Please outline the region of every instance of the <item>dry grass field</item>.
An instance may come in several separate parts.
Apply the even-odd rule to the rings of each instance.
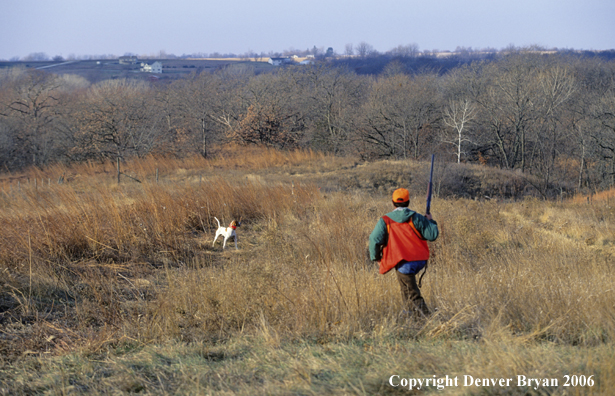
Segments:
[[[378,218],[390,210],[389,194],[400,185],[412,190],[411,207],[424,211],[427,164],[408,161],[361,162],[307,151],[285,152],[256,148],[224,148],[211,159],[145,159],[121,164],[126,175],[118,185],[113,164],[86,164],[39,169],[0,177],[0,394],[247,394],[416,394],[439,391],[433,378],[458,377],[458,385],[449,385],[441,392],[455,395],[612,394],[615,384],[615,210],[606,200],[550,202],[535,199],[491,200],[463,198],[456,175],[475,175],[484,194],[518,187],[512,176],[480,167],[436,168],[436,191],[432,211],[442,233],[432,245],[432,259],[421,290],[435,315],[423,321],[403,316],[398,284],[393,274],[382,276],[367,258],[367,239]],[[238,250],[212,245],[216,216],[225,223],[241,218]],[[432,379],[431,384],[410,390],[410,379]]]

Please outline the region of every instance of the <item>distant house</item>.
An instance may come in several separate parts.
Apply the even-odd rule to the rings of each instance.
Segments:
[[[290,64],[294,63],[294,60],[292,58],[286,57],[273,57],[269,59],[268,63],[272,64],[274,66],[280,66],[284,64]]]
[[[137,64],[138,62],[138,58],[135,56],[123,56],[119,57],[119,63],[122,64]]]
[[[150,65],[149,65],[145,63],[141,63],[141,72],[158,73],[162,73],[162,63],[158,61],[157,61]]]

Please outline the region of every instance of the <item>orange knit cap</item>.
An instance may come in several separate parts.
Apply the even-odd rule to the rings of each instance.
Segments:
[[[395,190],[392,197],[393,202],[400,203],[406,202],[409,201],[409,194],[408,190],[403,188],[398,188],[400,189]]]

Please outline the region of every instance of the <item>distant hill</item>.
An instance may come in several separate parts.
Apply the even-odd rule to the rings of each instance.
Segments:
[[[120,64],[119,60],[88,60],[66,61],[36,61],[0,62],[0,69],[14,67],[45,70],[57,74],[72,74],[81,76],[92,82],[110,79],[127,78],[134,78],[146,80],[154,77],[158,80],[173,80],[194,72],[199,72],[205,70],[214,70],[227,67],[252,69],[256,71],[270,70],[275,67],[266,62],[238,59],[139,59],[136,64]],[[141,63],[151,64],[157,61],[162,63],[163,73],[156,74],[141,72]]]
[[[508,51],[495,51],[491,52],[481,51],[466,51],[452,52],[429,53],[425,54],[420,53],[415,56],[397,56],[389,54],[380,54],[363,57],[354,56],[333,58],[330,60],[333,64],[346,67],[358,74],[366,74],[377,75],[383,73],[391,62],[397,62],[399,67],[403,68],[403,71],[410,74],[429,70],[440,73],[453,69],[461,65],[484,60],[496,60],[508,54]],[[606,61],[615,60],[615,50],[593,51],[561,50],[546,51],[532,50],[525,51],[519,50],[521,52],[539,53],[544,56],[564,56],[582,58],[598,58]]]
[[[274,70],[278,67],[268,64],[268,56],[256,59],[236,58],[185,58],[163,59],[139,59],[135,64],[121,64],[118,59],[91,60],[23,61],[0,61],[0,68],[19,67],[45,70],[57,74],[72,74],[81,76],[92,82],[121,78],[152,79],[170,81],[195,72],[225,68],[232,68],[252,70],[257,73]],[[366,57],[350,56],[317,57],[315,61],[329,63],[333,65],[347,68],[359,74],[377,75],[386,72],[387,66],[395,61],[407,74],[429,70],[442,73],[464,64],[482,60],[495,60],[508,53],[504,51],[463,51],[453,52],[447,51],[436,53],[419,53],[414,56],[400,56],[387,53],[371,55]],[[607,61],[615,59],[615,50],[595,51],[561,50],[535,51],[547,56],[565,56],[591,58],[596,57]],[[162,63],[163,73],[154,75],[140,72],[141,63],[151,64],[157,61]],[[296,58],[297,64],[307,58]]]

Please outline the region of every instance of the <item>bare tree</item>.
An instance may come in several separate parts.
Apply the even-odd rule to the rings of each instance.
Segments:
[[[293,89],[294,81],[290,72],[283,70],[274,74],[263,74],[251,78],[243,94],[242,100],[244,108],[237,121],[227,132],[227,138],[242,144],[258,144],[282,148],[297,147],[306,129],[303,107],[299,105],[299,90]]]
[[[312,146],[327,151],[339,154],[348,152],[349,142],[356,127],[356,113],[360,106],[364,96],[366,88],[364,80],[344,69],[332,67],[327,64],[318,64],[304,69],[304,72],[299,73],[295,76],[297,89],[302,90],[301,98],[307,98],[305,105],[307,121],[310,125],[312,130]]]
[[[610,160],[609,149],[605,149],[600,146],[609,147],[609,132],[603,128],[604,113],[609,108],[604,109],[604,99],[612,96],[615,89],[615,66],[603,63],[596,60],[587,60],[575,66],[576,89],[567,105],[566,117],[569,119],[571,136],[569,154],[578,161],[576,185],[579,190],[590,186],[591,182],[608,186],[614,181],[603,170],[608,169]]]
[[[439,99],[435,75],[427,74],[419,76],[413,79],[408,76],[399,74],[390,77],[377,80],[372,85],[364,110],[366,124],[363,130],[364,138],[375,150],[375,154],[379,156],[391,156],[401,158],[419,158],[423,153],[423,149],[426,145],[434,140],[435,130],[439,121]]]
[[[574,133],[570,133],[574,126],[565,106],[576,90],[576,82],[575,78],[565,65],[549,64],[542,67],[537,76],[539,87],[534,105],[537,116],[533,128],[534,132],[531,137],[534,146],[530,155],[532,171],[541,178],[542,190],[545,195],[554,177],[564,177],[555,175],[558,173],[557,165],[560,154],[566,152],[570,145],[568,141]]]
[[[368,57],[374,53],[374,49],[373,46],[363,41],[357,45],[356,52],[359,57],[364,58]]]
[[[407,72],[406,66],[401,62],[397,59],[394,59],[385,66],[382,72],[382,76],[387,77],[396,76],[394,75],[402,74],[406,74]]]
[[[177,114],[181,116],[177,119],[177,127],[182,140],[187,144],[186,150],[193,152],[197,152],[204,157],[208,156],[210,145],[214,139],[217,123],[212,119],[215,117],[211,102],[216,96],[216,82],[215,76],[207,72],[203,72],[199,74],[194,74],[189,78],[175,82],[171,88],[174,93],[173,98]]]
[[[178,137],[186,146],[185,150],[198,153],[205,157],[209,155],[212,144],[223,141],[239,120],[244,107],[244,101],[242,95],[249,80],[253,75],[240,70],[231,71],[226,69],[211,73],[206,71],[193,74],[188,78],[175,82],[170,88],[173,93],[174,106],[176,110],[176,126],[178,133]]]
[[[31,53],[23,58],[24,61],[45,61],[49,60],[49,57],[46,53],[42,52],[38,52],[36,53]]]
[[[592,136],[596,143],[600,159],[603,165],[602,170],[602,178],[607,180],[609,186],[615,186],[615,89],[600,99],[600,100],[592,109],[592,114],[597,126],[593,131]]]
[[[27,164],[40,165],[47,163],[54,154],[56,146],[54,138],[53,124],[57,117],[61,96],[61,80],[55,75],[41,71],[29,70],[27,71],[19,71],[6,75],[3,81],[4,98],[0,104],[0,116],[3,116],[11,136],[10,140],[13,145],[11,151],[12,162],[17,166],[22,166]]]
[[[454,101],[450,101],[444,109],[444,121],[445,125],[453,129],[456,133],[455,140],[445,140],[445,142],[453,144],[456,146],[457,163],[461,163],[462,145],[466,142],[471,142],[471,139],[467,138],[464,131],[470,122],[473,121],[476,115],[476,108],[469,99],[466,98]]]
[[[80,109],[76,116],[80,122],[80,127],[76,132],[74,138],[77,143],[75,149],[79,155],[86,157],[96,156],[104,158],[111,157],[125,158],[134,155],[143,156],[149,153],[161,144],[164,136],[161,127],[164,123],[152,93],[145,84],[127,80],[108,80],[93,86],[89,89]]]
[[[417,56],[419,52],[419,48],[418,44],[414,43],[406,45],[400,45],[391,50],[390,53],[392,56],[399,57],[408,57],[412,58]]]
[[[528,155],[531,151],[529,136],[533,126],[539,116],[535,104],[538,100],[539,84],[537,77],[539,70],[539,58],[531,55],[519,54],[514,54],[496,63],[482,63],[476,66],[472,66],[469,90],[471,94],[471,99],[478,105],[480,112],[480,122],[483,128],[489,131],[489,144],[493,149],[494,156],[498,158],[501,166],[509,169],[518,168],[524,171],[527,165]]]
[[[345,45],[345,50],[344,54],[347,56],[352,56],[354,55],[354,51],[353,44],[351,43],[349,43]]]

